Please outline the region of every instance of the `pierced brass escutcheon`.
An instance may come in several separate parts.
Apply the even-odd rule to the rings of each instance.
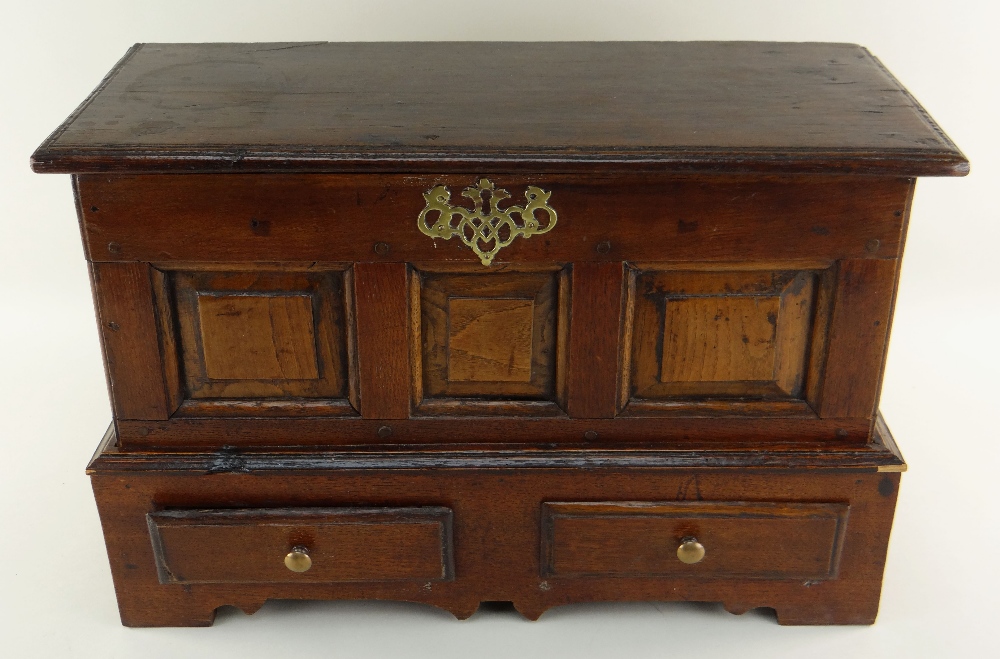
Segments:
[[[448,240],[457,236],[478,255],[483,265],[489,266],[500,249],[510,244],[520,235],[527,239],[534,235],[548,233],[557,223],[557,212],[547,203],[551,193],[534,186],[527,186],[525,196],[527,203],[524,207],[512,206],[501,210],[497,206],[500,201],[512,197],[506,190],[498,188],[488,179],[483,178],[474,186],[465,188],[460,195],[473,201],[473,209],[449,205],[451,194],[446,186],[437,186],[423,194],[427,204],[418,217],[418,229],[427,236]],[[537,211],[542,211],[547,215],[543,225],[536,216]],[[513,219],[516,214],[520,220]]]

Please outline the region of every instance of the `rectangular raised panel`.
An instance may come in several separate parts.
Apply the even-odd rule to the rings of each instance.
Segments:
[[[412,348],[415,362],[413,390],[416,408],[420,414],[504,412],[518,414],[552,414],[561,412],[564,396],[566,340],[569,313],[568,270],[542,267],[534,270],[468,271],[419,267],[411,271]]]
[[[848,516],[849,505],[838,503],[697,502],[591,502],[585,503],[544,503],[542,509],[542,576],[571,577],[601,576],[624,577],[715,577],[824,580],[836,578]],[[683,564],[677,557],[677,548],[686,537],[693,537],[705,547],[705,557],[696,564]]]
[[[199,323],[207,377],[214,380],[280,379],[288,380],[319,379],[311,296],[278,294],[264,295],[230,295],[198,294]]]
[[[349,319],[349,298],[345,290],[344,270],[302,271],[291,269],[284,271],[253,270],[215,271],[178,271],[165,274],[172,285],[186,393],[182,413],[189,415],[319,415],[353,413],[348,401],[350,372]]]
[[[450,509],[439,507],[416,507],[412,508],[296,508],[274,509],[174,510],[149,513],[147,519],[161,583],[319,583],[405,580],[440,581],[453,579],[452,542],[451,538],[452,514]],[[284,564],[284,556],[297,546],[305,547],[313,564],[306,572],[291,572]]]
[[[813,355],[809,346],[822,343],[826,333],[826,295],[818,294],[831,284],[826,268],[801,270],[783,268],[718,270],[670,269],[654,266],[632,269],[625,332],[624,405],[634,412],[705,410],[710,401],[740,399],[743,410],[753,412],[753,401],[760,401],[760,412],[812,413],[806,405],[808,378],[820,378],[819,367],[811,362],[823,360],[821,354]],[[780,400],[789,404],[783,409]]]

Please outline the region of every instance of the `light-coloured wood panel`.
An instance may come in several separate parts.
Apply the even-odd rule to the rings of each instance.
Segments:
[[[324,399],[331,402],[349,398],[349,298],[344,287],[344,271],[277,271],[236,269],[229,271],[178,271],[169,273],[176,310],[187,398],[216,401],[229,407],[237,401],[285,400],[290,407],[296,404],[293,399]],[[197,407],[208,414],[212,406]],[[340,414],[343,406],[334,404]]]
[[[489,299],[451,298],[448,304],[448,379],[452,382],[531,382],[533,309],[533,299]]]
[[[660,382],[704,382],[771,381],[774,377],[776,351],[775,345],[777,320],[780,301],[778,297],[706,297],[666,301]]]
[[[281,379],[286,380],[315,379],[319,378],[311,295],[198,295],[198,306],[202,345],[207,376],[212,379]]]
[[[832,283],[822,270],[778,270],[660,269],[648,263],[645,270],[631,269],[622,343],[627,356],[625,361],[622,405],[633,413],[677,415],[687,405],[692,413],[704,413],[706,401],[740,399],[743,413],[753,413],[754,400],[760,401],[762,415],[774,413],[764,402],[797,401],[796,414],[809,407],[803,398],[808,376],[819,377],[819,371],[810,361],[822,357],[809,353],[817,334],[825,334],[826,315],[816,310],[818,285]]]
[[[493,272],[413,269],[411,273],[410,298],[414,317],[410,323],[414,336],[411,344],[421,365],[414,369],[413,398],[420,414],[495,414],[498,406],[516,415],[543,416],[559,413],[564,404],[560,383],[564,381],[566,349],[558,344],[565,340],[569,319],[568,272],[556,267],[540,269]]]

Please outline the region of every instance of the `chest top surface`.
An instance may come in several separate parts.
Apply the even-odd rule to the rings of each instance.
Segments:
[[[258,171],[395,172],[491,170],[569,172],[608,168],[657,171],[853,172],[896,175],[962,175],[969,169],[966,159],[919,105],[865,48],[851,44],[735,42],[560,42],[136,44],[90,96],[36,151],[31,162],[36,171],[75,173],[99,171]]]

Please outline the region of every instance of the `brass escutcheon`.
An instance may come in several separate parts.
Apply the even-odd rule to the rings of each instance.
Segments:
[[[502,210],[497,207],[499,202],[512,196],[505,190],[496,188],[492,181],[483,178],[474,186],[465,188],[460,195],[473,201],[473,209],[449,205],[451,194],[446,186],[437,186],[423,194],[426,204],[418,217],[418,229],[427,236],[448,240],[456,235],[479,256],[482,265],[489,266],[500,249],[510,244],[519,236],[526,238],[548,232],[557,224],[557,212],[547,203],[551,193],[534,186],[527,186],[525,196],[527,203],[524,207],[512,206]],[[537,211],[543,211],[546,217],[543,225],[536,216]]]

